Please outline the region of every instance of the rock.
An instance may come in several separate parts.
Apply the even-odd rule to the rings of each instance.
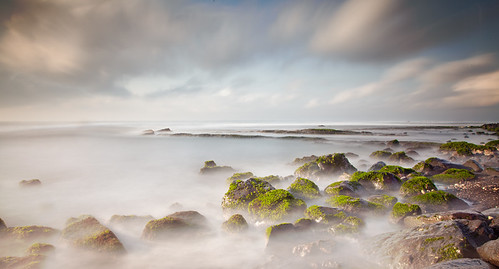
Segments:
[[[306,209],[305,214],[306,217],[311,219],[318,223],[325,224],[336,224],[342,222],[347,216],[344,211],[337,208],[319,206],[315,205],[313,205]]]
[[[270,183],[271,184],[278,184],[282,182],[290,180],[296,178],[293,176],[289,176],[284,178],[280,176],[274,175],[268,175],[270,176],[258,177],[253,177],[256,179],[262,180]]]
[[[153,135],[155,134],[154,130],[150,129],[146,130],[145,129],[142,133],[142,135]]]
[[[208,161],[205,161],[205,166],[200,169],[200,173],[203,174],[226,173],[233,173],[234,171],[234,169],[232,167],[228,166],[219,166],[212,160]]]
[[[345,157],[350,158],[359,158],[359,155],[351,152],[347,152],[346,154],[345,152]]]
[[[392,152],[384,150],[377,150],[379,151],[375,151],[370,154],[370,157],[374,159],[381,160],[387,160],[392,154]]]
[[[258,220],[282,221],[296,215],[302,215],[307,207],[304,201],[296,198],[288,191],[280,189],[271,190],[260,195],[251,201],[248,205],[248,210],[252,217]]]
[[[329,255],[333,254],[336,244],[334,241],[330,240],[320,240],[318,241],[312,242],[298,245],[294,247],[293,248],[292,253],[297,256],[302,257],[318,256],[323,255]]]
[[[295,158],[295,159],[292,163],[292,164],[297,165],[303,165],[303,164],[311,162],[315,162],[318,158],[318,156],[312,155],[311,156],[307,156],[300,158]]]
[[[382,161],[378,161],[378,162],[372,165],[368,170],[368,172],[371,171],[378,171],[385,166],[387,166],[385,165],[387,164]]]
[[[406,155],[407,154],[403,151],[399,152],[397,152],[393,153],[389,158],[388,156],[388,161],[401,164],[411,164],[415,162],[416,161],[412,158]]]
[[[43,254],[45,255],[54,252],[55,248],[53,245],[44,243],[35,243],[29,247],[26,251],[26,254],[30,255],[33,254]]]
[[[33,242],[37,240],[46,239],[56,236],[60,232],[54,228],[43,226],[19,226],[17,227],[11,227],[5,228],[0,231],[0,239],[5,240],[11,239],[18,240],[25,242]]]
[[[471,156],[475,154],[479,154],[490,155],[495,151],[497,151],[497,148],[489,146],[481,145],[477,145],[462,141],[457,142],[449,142],[441,145],[440,148],[441,152],[445,154],[454,154],[458,156]]]
[[[390,147],[396,148],[400,146],[400,142],[396,139],[388,142],[387,141],[387,146]]]
[[[338,195],[345,195],[353,197],[359,197],[361,193],[365,192],[364,187],[363,189],[362,185],[355,181],[337,181],[327,186],[324,191],[326,194],[331,196]]]
[[[236,215],[233,215],[226,221],[222,224],[222,228],[225,232],[232,233],[239,233],[244,232],[248,230],[248,224],[243,216],[239,214],[234,214]]]
[[[463,166],[467,167],[468,168],[472,169],[472,171],[477,172],[482,172],[484,169],[482,165],[475,160],[470,159],[464,163],[463,162]]]
[[[457,211],[449,211],[426,214],[414,217],[407,217],[404,221],[405,226],[410,227],[416,227],[425,224],[430,224],[448,220],[456,220],[460,219],[467,220],[474,220],[487,221],[487,217],[479,212],[468,210],[461,210]]]
[[[113,215],[109,221],[110,226],[111,225],[118,225],[126,227],[135,226],[141,226],[143,227],[148,221],[155,219],[150,215],[145,216],[129,215]]]
[[[2,221],[4,220],[0,218],[0,231],[7,228],[7,227],[4,221]]]
[[[334,225],[329,228],[330,233],[336,235],[355,234],[360,232],[363,227],[365,227],[365,223],[361,218],[353,216],[349,216],[344,219],[341,223],[337,224]]]
[[[226,179],[227,184],[231,184],[233,181],[238,180],[245,180],[250,178],[254,176],[255,175],[251,172],[244,172],[242,173],[235,173],[230,177]]]
[[[379,170],[379,172],[387,172],[391,173],[404,180],[413,176],[416,176],[421,174],[417,172],[414,169],[401,167],[401,166],[390,165],[386,165]]]
[[[435,212],[451,210],[456,210],[465,209],[469,207],[467,203],[452,194],[442,191],[434,191],[423,194],[415,196],[409,197],[407,200],[412,203],[418,204],[425,212]]]
[[[362,185],[365,188],[369,190],[397,191],[398,191],[402,183],[401,182],[400,178],[391,173],[387,172],[382,172],[373,171],[369,172],[357,172],[352,175],[351,181],[356,181]]]
[[[29,255],[22,257],[14,257],[10,256],[6,257],[0,257],[0,268],[13,269],[39,269],[43,268],[43,262],[45,261],[46,257],[45,255],[37,254],[31,254],[33,255]]]
[[[486,262],[480,259],[463,258],[461,259],[457,259],[438,263],[425,268],[426,269],[493,269],[495,268]]]
[[[422,173],[426,176],[432,176],[436,174],[439,174],[443,172],[448,169],[453,168],[462,169],[466,169],[468,168],[464,166],[459,164],[452,163],[446,160],[438,158],[432,157],[433,158],[429,158],[423,162],[417,164],[412,168],[415,170]]]
[[[267,245],[266,243],[267,248],[271,247],[282,246],[287,242],[280,242],[282,241],[286,241],[285,239],[291,238],[291,236],[290,235],[296,232],[294,225],[290,223],[280,223],[282,224],[273,225],[267,228],[266,231]]]
[[[391,223],[399,224],[403,223],[406,218],[412,216],[416,216],[422,214],[422,210],[421,209],[418,205],[403,203],[396,203],[393,207],[391,212],[390,219]]]
[[[165,128],[158,130],[158,132],[169,132],[173,131],[169,128]]]
[[[418,176],[410,179],[403,183],[400,189],[400,194],[404,197],[408,197],[427,193],[432,191],[436,191],[438,189],[437,188],[431,180],[426,177],[422,176]]]
[[[300,167],[295,171],[295,175],[299,177],[310,178],[315,179],[319,179],[326,176],[339,175],[343,173],[351,174],[358,170],[352,165],[350,163],[343,153],[337,153],[319,157],[316,161],[306,163]]]
[[[470,180],[475,178],[475,174],[465,169],[461,169],[451,168],[443,172],[443,173],[432,176],[432,180],[435,182],[449,184],[455,184],[465,180]]]
[[[487,175],[494,176],[499,176],[499,170],[495,168],[491,167],[487,167],[485,170],[485,172]]]
[[[101,224],[98,220],[91,216],[81,216],[78,218],[72,218],[67,221],[66,225],[61,234],[62,239],[64,240],[74,247],[98,253],[117,254],[125,254],[125,249],[120,241],[113,232]]]
[[[366,200],[359,198],[354,198],[349,196],[341,195],[336,195],[338,196],[333,196],[327,199],[326,203],[334,207],[337,207],[341,209],[350,214],[358,215],[361,214],[377,214],[382,213],[385,209],[383,205],[366,201]]]
[[[477,248],[478,253],[481,259],[482,259],[496,266],[499,266],[499,240],[492,240],[482,245],[481,247]]]
[[[19,185],[22,187],[30,187],[39,186],[41,185],[41,181],[38,179],[33,179],[29,180],[23,180],[19,182]]]
[[[297,220],[296,220],[294,224],[296,230],[304,231],[308,230],[314,226],[315,222],[315,221],[309,218],[301,218]]]
[[[207,221],[205,217],[196,211],[181,211],[169,215],[161,219],[148,221],[142,233],[142,238],[153,241],[163,241],[179,239],[186,239],[199,237],[201,235],[205,234],[208,229],[207,225]]]
[[[420,156],[419,153],[414,150],[410,150],[406,152],[407,156],[414,158],[416,158]]]
[[[475,240],[476,238],[471,235],[468,227],[455,220],[451,220],[421,226],[376,236],[367,241],[367,247],[369,252],[377,257],[385,257],[384,262],[386,266],[390,266],[398,268],[424,268],[433,264],[449,260],[464,258],[473,258],[477,256],[475,248],[479,245]]]
[[[393,207],[397,202],[398,200],[396,197],[382,194],[384,195],[373,195],[367,198],[368,201],[374,203],[383,205],[385,208],[389,209]]]
[[[316,199],[321,197],[320,191],[318,186],[312,181],[308,179],[302,178],[297,178],[288,188],[287,190],[296,197],[300,199]]]
[[[274,189],[274,187],[269,183],[265,181],[253,178],[251,178],[245,181],[237,180],[231,183],[228,190],[225,194],[222,201],[222,208],[225,210],[240,210],[247,211],[248,205],[251,201],[260,195]]]

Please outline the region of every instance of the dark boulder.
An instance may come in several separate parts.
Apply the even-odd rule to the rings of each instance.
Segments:
[[[306,163],[300,167],[295,171],[295,176],[302,177],[312,179],[320,179],[324,177],[335,175],[339,175],[345,173],[351,174],[358,170],[348,161],[348,160],[344,153],[337,153],[319,157],[316,161]]]
[[[475,160],[471,159],[470,159],[464,163],[463,162],[463,166],[464,166],[471,169],[472,171],[477,172],[482,172],[484,169],[482,165]]]
[[[463,258],[461,259],[457,259],[438,263],[425,268],[426,269],[494,269],[495,267],[488,263],[480,259]]]
[[[478,253],[482,259],[496,266],[499,266],[499,240],[493,240],[484,244],[480,247],[477,249]]]
[[[448,220],[460,220],[458,219],[467,220],[474,220],[487,221],[487,217],[485,215],[475,211],[469,210],[460,210],[458,211],[449,211],[425,214],[419,216],[407,217],[404,221],[405,226],[410,227],[416,227],[425,224],[430,224]]]
[[[424,212],[438,212],[452,210],[459,210],[469,208],[468,204],[454,195],[443,191],[434,191],[414,196],[407,198],[410,203],[418,204],[422,208]]]
[[[362,185],[355,181],[337,181],[327,186],[324,191],[325,194],[330,196],[339,195],[345,195],[353,197],[360,197],[365,191],[364,187]]]
[[[226,173],[234,173],[235,170],[232,167],[228,166],[219,166],[212,160],[208,161],[205,161],[205,166],[200,169],[200,173],[203,174],[207,174]]]
[[[371,171],[378,171],[385,166],[387,166],[385,165],[387,164],[382,161],[378,161],[378,162],[372,165],[368,170],[368,172]]]
[[[402,183],[400,179],[395,175],[388,172],[384,172],[373,171],[369,172],[355,172],[351,177],[351,181],[355,181],[359,183],[368,190],[375,191],[398,191]]]

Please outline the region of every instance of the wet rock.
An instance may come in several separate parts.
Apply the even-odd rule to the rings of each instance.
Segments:
[[[389,158],[388,156],[388,161],[390,162],[402,164],[412,164],[416,161],[414,159],[408,156],[407,155],[404,151],[399,151],[401,152],[397,152],[393,153]]]
[[[179,239],[193,239],[206,233],[208,229],[207,225],[207,221],[205,217],[196,211],[180,211],[157,220],[152,220],[147,223],[142,234],[142,238],[153,241],[163,241]]]
[[[306,163],[313,162],[315,162],[318,158],[318,156],[312,155],[311,156],[307,156],[300,158],[295,158],[295,160],[291,163],[294,165],[302,165]]]
[[[416,172],[414,169],[401,167],[402,166],[391,165],[387,165],[378,170],[381,172],[388,172],[393,174],[402,179],[403,179],[403,181],[411,177],[420,175],[420,173]]]
[[[5,228],[0,231],[0,239],[5,240],[12,239],[19,240],[25,242],[33,242],[39,240],[51,238],[57,235],[59,231],[53,228],[44,226],[38,226],[25,226],[11,227]]]
[[[248,205],[248,210],[252,217],[260,221],[264,220],[275,221],[280,221],[291,218],[295,216],[303,215],[303,213],[307,207],[304,201],[296,198],[288,191],[280,189],[271,190],[260,195],[251,201]]]
[[[484,244],[480,247],[477,249],[478,253],[482,259],[496,266],[499,266],[499,240],[493,240]]]
[[[351,174],[358,170],[352,165],[350,163],[343,153],[337,153],[319,157],[316,161],[306,163],[300,167],[295,171],[295,176],[302,177],[312,179],[319,179],[322,177],[334,175],[339,175],[343,173]]]
[[[22,187],[30,187],[39,186],[41,185],[41,181],[38,179],[33,179],[29,180],[23,180],[19,182],[19,185]]]
[[[37,254],[31,254],[33,255],[29,255],[22,257],[15,257],[11,256],[5,257],[0,257],[0,268],[13,269],[39,269],[43,268],[43,262],[45,261],[46,257],[45,255]]]
[[[219,166],[212,160],[208,161],[205,161],[205,166],[200,169],[200,173],[202,174],[206,174],[225,173],[233,173],[234,171],[234,169],[232,167],[228,166]]]
[[[145,129],[142,133],[142,135],[155,135],[155,134],[154,130],[150,129],[146,130]]]
[[[454,195],[443,191],[434,191],[423,194],[415,196],[409,197],[407,200],[411,203],[417,204],[422,208],[424,212],[437,212],[451,210],[457,210],[469,208],[468,204]]]
[[[98,220],[91,216],[82,216],[78,218],[72,218],[67,221],[66,225],[61,234],[62,239],[64,240],[74,247],[98,253],[115,254],[125,254],[125,249],[120,241],[113,232],[101,224]]]
[[[287,244],[286,239],[291,239],[293,234],[297,231],[296,230],[293,224],[289,223],[280,223],[282,224],[273,225],[267,228],[266,231],[267,245],[266,243],[267,248],[276,248],[281,247],[285,244],[288,248],[291,247]]]
[[[383,195],[373,195],[368,197],[367,200],[367,201],[383,205],[385,208],[390,209],[396,204],[398,200],[396,197],[382,194]]]
[[[422,210],[421,209],[418,205],[403,203],[396,203],[393,207],[390,216],[390,220],[392,223],[399,224],[403,223],[404,221],[407,217],[416,216],[422,214]]]
[[[169,132],[173,131],[169,128],[165,128],[158,130],[158,132]]]
[[[337,181],[327,186],[324,190],[325,194],[332,196],[337,195],[345,195],[353,197],[360,197],[361,194],[365,192],[365,190],[362,185],[355,181]]]
[[[449,211],[433,213],[429,214],[425,214],[418,216],[407,217],[404,221],[405,226],[410,227],[416,227],[425,224],[430,224],[448,220],[456,220],[460,219],[467,220],[474,220],[487,221],[487,217],[485,215],[475,211],[469,210],[460,210],[458,211]]]
[[[370,154],[370,157],[377,160],[387,160],[392,154],[392,152],[384,150],[377,150],[379,151],[375,151]]]
[[[302,199],[316,199],[321,197],[320,191],[318,186],[312,181],[308,179],[302,178],[297,178],[288,188],[287,190],[297,198]]]
[[[312,242],[298,245],[294,247],[293,248],[292,253],[297,256],[302,257],[318,256],[325,255],[329,255],[333,254],[336,244],[334,241],[330,240],[320,240],[318,241]]]
[[[472,169],[472,171],[477,172],[482,172],[484,169],[482,165],[475,160],[470,159],[464,163],[463,162],[463,166],[467,167],[468,168]]]
[[[361,218],[354,216],[347,216],[341,223],[332,225],[329,229],[329,232],[334,235],[345,235],[349,234],[350,235],[359,233],[364,226],[365,228],[365,223]]]
[[[461,259],[457,259],[438,263],[425,268],[426,269],[493,269],[495,268],[488,263],[480,259],[463,258]]]
[[[408,197],[427,193],[429,192],[436,191],[437,189],[433,182],[428,178],[427,177],[419,176],[420,177],[415,177],[410,179],[403,183],[399,191],[402,197]]]
[[[475,248],[480,245],[475,240],[476,238],[471,235],[468,227],[455,220],[450,221],[444,221],[433,224],[429,224],[396,232],[379,235],[374,237],[367,241],[368,252],[378,257],[385,257],[383,263],[388,266],[392,266],[398,268],[424,268],[433,264],[449,260],[464,258],[474,258],[478,256]]]
[[[232,233],[239,233],[247,231],[249,227],[248,224],[243,216],[239,214],[234,214],[236,215],[233,215],[226,221],[222,224],[222,228],[225,232]]]
[[[346,154],[345,152],[345,157],[352,159],[353,158],[359,158],[359,155],[351,152],[347,152]]]
[[[495,168],[491,167],[487,167],[484,172],[488,175],[493,176],[499,176],[499,170]]]
[[[305,231],[310,229],[314,226],[315,222],[315,221],[309,218],[301,218],[297,220],[296,220],[294,224],[295,228],[300,231]]]
[[[33,254],[43,254],[45,255],[54,252],[55,248],[53,245],[44,243],[35,243],[29,247],[26,251],[26,254],[30,255]]]
[[[420,156],[419,153],[414,150],[410,150],[406,152],[407,156],[414,158],[416,158]]]
[[[387,166],[385,165],[387,164],[382,161],[378,161],[378,162],[372,165],[368,170],[368,172],[371,171],[378,171],[385,166]]]
[[[341,209],[350,214],[358,215],[371,214],[379,214],[385,211],[385,207],[383,205],[367,201],[363,199],[342,195],[336,195],[338,196],[333,196],[327,199],[326,203],[330,205]]]
[[[313,220],[318,223],[325,224],[332,224],[339,223],[344,220],[347,216],[344,211],[337,208],[328,207],[313,205],[308,208],[305,212],[305,216]]]
[[[415,170],[422,173],[426,176],[431,176],[442,173],[443,172],[448,169],[452,168],[463,169],[470,169],[462,165],[450,162],[450,161],[434,157],[431,158],[429,158],[423,162],[417,164],[412,168]]]
[[[370,172],[357,172],[352,175],[351,181],[356,181],[362,185],[362,186],[368,190],[373,190],[394,191],[398,191],[402,183],[400,179],[395,175],[391,173],[387,172],[382,172],[372,171]]]
[[[222,200],[222,208],[227,211],[228,210],[242,210],[246,212],[250,202],[259,196],[271,190],[274,190],[274,187],[269,183],[265,181],[253,178],[251,178],[245,181],[237,180],[231,183],[228,190],[225,194]]]
[[[396,139],[393,140],[388,142],[387,141],[387,146],[390,147],[396,148],[400,146],[400,142]]]
[[[255,175],[251,172],[243,172],[241,173],[235,173],[230,177],[226,179],[227,184],[231,184],[233,181],[238,180],[245,180],[250,178],[254,176]]]
[[[458,183],[462,181],[474,179],[475,178],[475,174],[465,169],[461,169],[451,168],[443,172],[443,173],[435,175],[431,177],[434,182],[442,183],[447,184],[454,184]]]

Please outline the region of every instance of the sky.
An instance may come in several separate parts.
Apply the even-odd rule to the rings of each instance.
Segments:
[[[307,122],[432,121],[499,121],[499,0],[456,1],[452,0],[312,0],[302,1],[154,0],[6,0],[0,2],[0,121],[284,121]]]

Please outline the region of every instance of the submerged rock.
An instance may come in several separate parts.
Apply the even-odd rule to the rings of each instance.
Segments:
[[[248,224],[243,216],[239,214],[236,214],[231,216],[228,220],[223,223],[222,224],[222,229],[227,232],[230,233],[238,233],[245,232],[249,228]]]
[[[41,185],[41,181],[38,179],[32,179],[30,180],[23,180],[19,182],[19,185],[22,187],[32,187]]]
[[[72,218],[67,221],[66,225],[61,234],[62,239],[64,240],[74,247],[95,252],[114,254],[122,254],[126,252],[124,246],[113,232],[101,224],[98,220],[91,216],[82,216],[78,218]]]
[[[233,173],[234,171],[234,169],[232,167],[228,166],[219,166],[212,160],[208,160],[210,161],[205,161],[205,166],[200,169],[200,173],[203,174],[226,173]]]
[[[407,200],[412,203],[418,204],[426,212],[437,212],[441,211],[454,210],[465,209],[469,207],[468,204],[454,195],[443,191],[433,191],[427,193],[410,197]]]
[[[182,238],[182,239],[189,238],[193,239],[200,235],[203,235],[208,230],[206,217],[195,211],[180,211],[160,219],[148,221],[142,233],[142,238],[153,241],[164,241]]]
[[[370,154],[370,157],[377,160],[387,160],[392,154],[392,152],[384,150],[377,150],[379,151],[375,151]]]
[[[132,226],[144,226],[148,221],[155,219],[150,215],[145,216],[129,215],[114,215],[109,219],[109,224],[114,225],[127,226],[125,227]]]
[[[368,172],[373,171],[378,171],[385,166],[387,166],[385,165],[387,164],[382,161],[378,161],[378,162],[372,165],[368,170]]]
[[[396,152],[392,154],[388,157],[388,161],[401,164],[411,164],[415,162],[415,160],[407,155],[404,151],[399,151],[401,152]]]

